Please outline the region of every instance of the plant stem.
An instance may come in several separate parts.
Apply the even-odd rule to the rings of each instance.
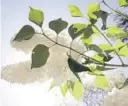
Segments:
[[[113,46],[106,36],[94,25],[93,25],[101,34],[110,45]],[[123,61],[115,49],[114,50],[115,52],[122,64],[123,66],[124,64],[124,62]]]
[[[128,16],[124,15],[124,14],[118,11],[117,11],[108,5],[105,1],[106,0],[104,0],[102,1],[104,5],[106,5],[109,9],[118,14],[126,18],[127,20],[128,18]]]
[[[53,40],[49,37],[43,33],[43,30],[42,31],[42,33],[37,33],[35,34],[40,34],[44,36],[51,41],[56,44],[62,47],[64,47],[70,49],[75,52],[79,54],[79,55],[83,55],[84,56],[87,58],[91,59],[91,60],[95,61],[95,64],[106,66],[115,67],[128,67],[128,64],[118,65],[119,64],[115,64],[101,63],[101,62],[90,57],[85,55],[85,54],[82,53],[76,50],[65,45],[63,45]]]

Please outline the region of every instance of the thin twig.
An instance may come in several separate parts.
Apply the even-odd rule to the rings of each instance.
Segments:
[[[64,47],[70,49],[75,52],[86,57],[86,58],[90,58],[88,59],[95,61],[95,64],[107,66],[114,67],[128,67],[128,64],[118,65],[119,64],[114,64],[102,63],[99,61],[92,58],[88,56],[87,56],[84,54],[76,50],[65,45],[63,45],[59,43],[57,43],[57,42],[53,40],[49,37],[43,33],[36,33],[36,34],[40,34],[43,35],[48,39],[54,43],[62,47]],[[43,32],[43,30],[41,31]]]
[[[112,44],[104,34],[94,25],[93,25],[101,34],[110,45],[113,46]],[[115,49],[114,50],[116,54],[120,60],[122,64],[123,66],[124,64],[124,62],[123,61]]]
[[[117,11],[108,5],[105,1],[106,0],[104,0],[101,2],[109,8],[109,9],[118,14],[126,18],[127,20],[128,18],[128,16],[127,16],[122,13]]]

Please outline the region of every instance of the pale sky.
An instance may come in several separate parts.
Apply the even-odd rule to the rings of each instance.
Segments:
[[[77,18],[72,18],[69,13],[68,9],[68,5],[71,4],[77,5],[81,10],[83,14],[86,14],[87,8],[90,3],[95,2],[99,2],[102,0],[2,0],[1,3],[1,8],[2,12],[1,17],[1,31],[2,29],[1,38],[1,44],[2,62],[2,66],[4,66],[13,63],[18,60],[23,59],[28,57],[23,56],[23,53],[18,53],[13,50],[10,44],[10,40],[12,36],[18,32],[22,27],[22,26],[27,24],[34,25],[28,20],[29,6],[40,9],[43,11],[45,16],[44,25],[43,27],[48,27],[48,22],[54,19],[60,18],[61,17],[62,19],[67,21],[71,23],[72,22],[81,22],[86,21],[85,19]],[[117,0],[106,0],[106,1],[111,7],[116,8],[117,6]],[[102,6],[102,9],[106,10],[110,10],[104,6]],[[110,19],[108,23],[111,24],[112,24],[113,20]]]

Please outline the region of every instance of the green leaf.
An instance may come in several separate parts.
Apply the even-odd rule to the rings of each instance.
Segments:
[[[126,0],[118,0],[118,3],[120,7],[127,6],[128,6],[128,1]]]
[[[120,50],[122,47],[126,46],[125,43],[124,43],[120,41],[118,42],[116,42],[115,46],[114,46],[116,50]]]
[[[98,45],[102,50],[108,53],[115,51],[114,50],[114,49],[111,45],[107,44],[101,44],[99,45]]]
[[[101,49],[97,46],[98,45],[92,44],[88,46],[89,48],[89,50],[93,50],[100,54],[102,54],[102,49]]]
[[[83,36],[81,36],[81,39],[84,45],[88,45],[92,44],[92,36],[91,36],[87,38]]]
[[[72,72],[78,72],[76,73],[80,72],[87,71],[91,70],[87,67],[79,63],[71,57],[68,58],[68,62],[69,68],[70,68]]]
[[[121,29],[115,26],[112,26],[108,28],[107,32],[107,36],[110,37],[114,37],[119,38],[117,39],[123,38],[128,36],[126,32],[125,32]]]
[[[34,36],[35,32],[35,31],[32,26],[28,25],[24,25],[26,26],[23,26],[19,32],[17,34],[13,41],[18,41],[19,42],[23,40],[28,40],[32,38]]]
[[[72,17],[83,17],[82,13],[81,12],[77,6],[75,5],[69,5],[68,8],[69,6],[69,10]]]
[[[60,89],[63,96],[65,96],[67,92],[68,88],[68,82],[67,81],[63,84],[65,85],[60,86]]]
[[[98,18],[98,14],[100,11],[100,5],[96,3],[91,3],[88,8],[87,13],[89,18],[92,19],[97,20]]]
[[[109,87],[109,83],[106,77],[107,76],[96,76],[95,83],[96,86],[100,88],[108,88]]]
[[[79,99],[80,101],[82,97],[84,92],[84,87],[82,83],[78,81],[77,80],[74,84],[73,89],[69,88],[70,91],[72,95],[75,99],[79,101]]]
[[[99,36],[101,36],[100,30],[99,32],[93,25],[92,28],[92,29],[94,33],[94,35]]]
[[[102,20],[103,25],[102,25],[101,29],[104,30],[106,30],[106,24],[107,18],[109,14],[108,13],[104,11],[100,11],[100,16]]]
[[[92,56],[92,58],[103,63],[104,61],[104,56],[100,54],[96,54]]]
[[[29,20],[36,24],[37,25],[41,27],[42,27],[42,26],[44,19],[44,15],[42,11],[37,9],[35,9],[31,7],[30,6],[29,19]]]
[[[128,57],[128,47],[126,46],[122,47],[119,51],[119,55],[122,56]]]
[[[86,24],[76,23],[74,24],[73,24],[69,27],[68,31],[70,36],[71,36],[72,39],[74,39],[81,35],[84,31],[87,26]]]
[[[80,72],[87,71],[91,70],[89,68],[79,63],[71,57],[69,57],[68,60],[68,64],[70,69],[73,73],[78,79],[80,82],[81,80],[78,74]]]
[[[49,23],[49,28],[50,28],[56,32],[58,34],[68,26],[68,24],[65,20],[64,22],[61,18],[54,20]]]
[[[84,31],[81,35],[81,39],[85,45],[86,46],[87,46],[92,43],[92,36],[90,36],[94,34],[93,28],[92,30],[92,25],[88,24],[90,25],[86,25],[88,26],[84,29]]]
[[[31,68],[37,68],[42,66],[45,65],[45,64],[47,61],[50,54],[49,52],[49,48],[47,46],[40,44],[38,45],[33,49],[32,54],[32,61]]]

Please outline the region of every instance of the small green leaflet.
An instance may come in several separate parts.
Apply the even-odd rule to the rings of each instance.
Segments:
[[[17,34],[13,41],[18,41],[19,42],[23,40],[28,40],[32,38],[34,36],[35,32],[35,31],[33,27],[29,25],[24,25],[26,26],[23,26],[19,32]]]
[[[65,96],[67,92],[68,88],[68,82],[66,81],[61,87],[60,85],[60,89],[63,96]]]
[[[84,87],[82,83],[78,81],[76,81],[73,86],[73,88],[70,87],[69,90],[72,95],[75,99],[79,101],[79,99],[80,101],[83,96],[84,91]]]
[[[106,77],[107,76],[96,76],[95,83],[96,87],[101,88],[108,88],[109,87],[109,83]]]
[[[45,64],[47,61],[50,54],[49,52],[49,48],[47,46],[40,44],[38,45],[34,48],[32,52],[32,56],[30,57],[32,57],[32,61],[31,68],[37,68],[42,66],[45,65]]]
[[[50,28],[56,32],[58,34],[68,26],[68,24],[65,20],[64,22],[61,18],[54,20],[49,23],[49,28]]]
[[[116,50],[120,50],[122,47],[126,46],[126,44],[120,41],[119,41],[117,42],[116,42],[114,46]]]
[[[125,46],[121,48],[118,53],[119,53],[120,56],[123,56],[128,57],[128,47],[126,46]]]
[[[81,38],[82,41],[85,46],[92,44],[92,36],[91,36],[87,38],[82,35]]]
[[[81,12],[77,6],[75,5],[70,5],[68,6],[71,16],[74,17],[83,17],[82,13]]]
[[[99,47],[104,51],[108,53],[115,51],[114,50],[114,49],[111,45],[107,44],[99,44],[98,47]]]
[[[74,39],[81,35],[81,33],[82,35],[84,31],[87,26],[86,24],[79,23],[75,23],[71,25],[68,29],[69,35],[70,35],[72,39]]]
[[[100,11],[100,5],[97,3],[91,3],[88,8],[87,13],[89,18],[92,19],[97,20],[98,19],[98,15],[100,14],[98,14]]]
[[[92,58],[102,63],[104,62],[104,56],[100,54],[96,54],[92,56]]]
[[[36,24],[37,25],[41,27],[42,27],[42,26],[44,19],[44,15],[42,11],[37,9],[35,9],[31,7],[30,6],[29,19],[29,20]]]
[[[126,0],[118,0],[118,3],[120,7],[127,6],[128,6],[128,1]]]
[[[128,37],[128,34],[121,29],[115,26],[110,26],[109,28],[108,26],[107,32],[107,36],[110,37],[115,37],[119,39],[124,37]]]

